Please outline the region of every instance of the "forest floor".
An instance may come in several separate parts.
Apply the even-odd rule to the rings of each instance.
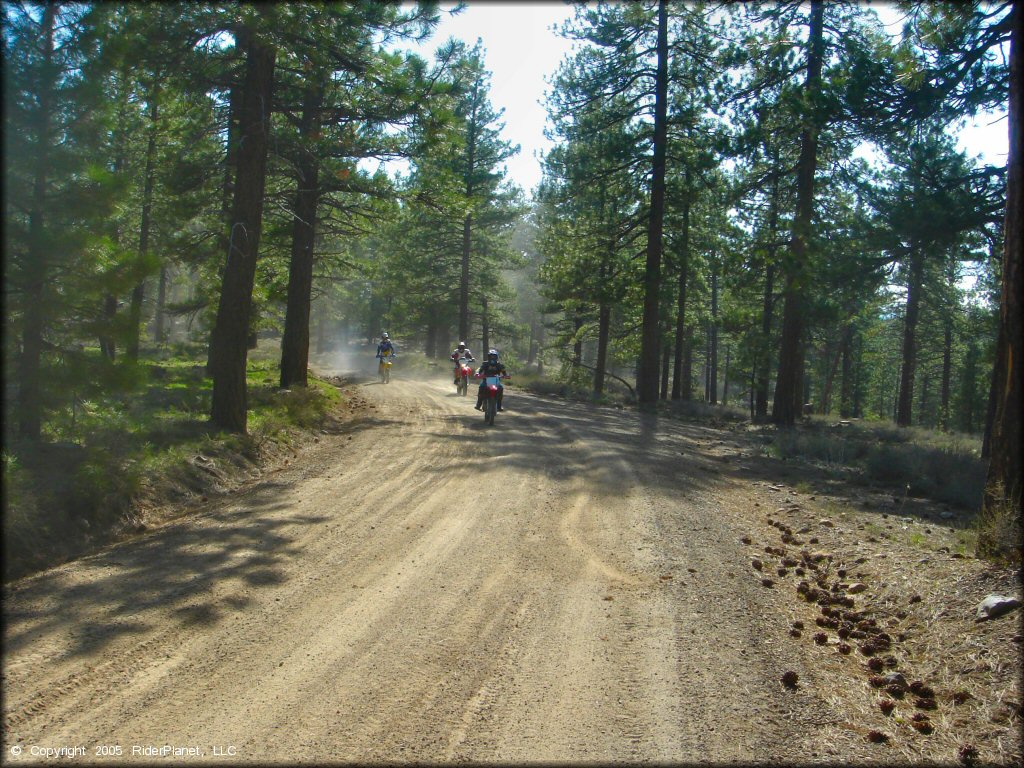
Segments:
[[[406,762],[943,763],[1021,763],[1021,612],[975,624],[974,607],[989,593],[1021,595],[1017,575],[962,554],[962,521],[924,502],[842,484],[807,466],[765,457],[745,425],[715,426],[509,391],[493,428],[441,377],[404,380],[399,366],[391,385],[357,379],[335,426],[285,465],[187,510],[150,510],[147,532],[100,552],[9,584],[4,593],[4,762],[40,762],[39,749],[83,746],[87,762],[155,761],[147,747],[195,748],[207,762]],[[891,697],[871,676],[900,672],[916,693],[891,689],[893,708],[887,715],[878,703]],[[828,613],[800,596],[810,588],[832,595]],[[846,620],[861,637],[837,637]]]

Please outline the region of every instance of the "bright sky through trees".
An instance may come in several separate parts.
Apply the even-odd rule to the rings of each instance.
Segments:
[[[554,28],[573,15],[573,6],[560,2],[489,2],[470,0],[462,12],[454,15],[450,13],[457,3],[442,3],[443,19],[433,37],[416,50],[425,57],[431,57],[439,45],[452,36],[472,46],[479,37],[485,48],[485,66],[493,73],[491,99],[494,108],[505,108],[505,138],[520,147],[520,153],[508,162],[509,177],[528,193],[541,181],[540,153],[549,150],[552,145],[544,136],[546,115],[542,102],[549,78],[554,74],[560,61],[571,49],[571,43],[559,36]],[[973,156],[980,154],[985,160],[994,164],[1004,165],[1007,151],[1007,124],[1004,115],[984,115],[961,132],[960,146]],[[876,2],[873,6],[893,33],[899,30],[900,21],[891,7]]]

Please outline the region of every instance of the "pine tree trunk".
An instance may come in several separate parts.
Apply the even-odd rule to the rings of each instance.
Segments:
[[[852,358],[853,326],[850,322],[843,327],[841,343],[841,354],[842,358],[841,367],[840,410],[840,418],[847,419],[851,417],[852,379]]]
[[[582,351],[583,345],[580,332],[583,325],[582,311],[578,305],[574,308],[573,323],[573,336],[574,340],[571,367],[570,382],[575,385],[580,375],[582,360]]]
[[[158,128],[160,87],[158,83],[153,86],[148,100],[149,128],[147,143],[138,253],[140,263],[144,263],[148,255],[151,230],[152,206],[155,178],[156,143]],[[130,334],[126,349],[127,358],[134,360],[138,358],[140,343],[142,306],[144,298],[145,280],[140,280],[132,291],[129,310]]]
[[[437,324],[432,318],[427,321],[425,336],[425,347],[424,351],[426,357],[434,357],[437,333]]]
[[[920,398],[920,406],[918,410],[918,416],[917,420],[919,425],[925,426],[927,422],[927,413],[930,403],[931,390],[930,392],[931,378],[927,372],[922,377],[921,393]]]
[[[543,347],[545,328],[544,319],[542,315],[538,324],[537,343],[537,356],[536,360],[538,376],[542,376],[544,369]]]
[[[692,326],[688,326],[684,333],[684,351],[682,376],[681,399],[687,401],[692,400],[693,394],[693,381]]]
[[[319,163],[312,147],[302,147],[298,167],[299,176],[295,197],[286,315],[281,348],[280,387],[307,386],[309,351],[309,324],[317,217],[320,193],[319,182]],[[304,143],[314,142],[320,127],[320,115],[323,99],[323,86],[320,78],[312,77],[307,82],[300,131]]]
[[[246,369],[254,279],[262,222],[262,212],[270,131],[271,104],[276,53],[273,47],[250,34],[247,50],[236,180],[231,220],[230,239],[211,352],[211,370],[213,385],[211,418],[214,424],[227,430],[245,432],[247,419]]]
[[[234,184],[240,141],[240,123],[242,116],[242,104],[243,98],[242,83],[236,81],[228,93],[228,109],[223,181],[221,193],[221,203],[222,219],[225,225],[223,235],[223,251],[227,250],[229,237],[231,208],[235,189]],[[234,32],[238,49],[245,49],[247,45],[249,30],[241,25]]]
[[[490,347],[489,330],[488,304],[486,292],[481,299],[482,344],[485,356]]]
[[[919,318],[923,278],[924,256],[919,247],[912,246],[910,257],[907,298],[902,350],[902,365],[896,421],[899,426],[909,427],[912,423],[913,398],[916,370],[916,331]]]
[[[722,405],[725,406],[728,404],[728,394],[729,382],[731,346],[727,344],[726,347],[726,356],[723,381],[722,400]]]
[[[459,336],[462,341],[468,339],[470,334],[469,323],[469,292],[470,270],[472,215],[467,213],[463,225],[463,236],[461,260],[461,272],[459,294]]]
[[[717,387],[718,381],[718,268],[717,263],[712,265],[711,282],[711,317],[709,327],[709,357],[708,396],[707,401],[711,404],[718,404],[718,391]]]
[[[529,344],[527,366],[533,366],[537,357],[538,331],[538,315],[534,311],[530,325],[530,340]]]
[[[683,398],[682,373],[683,349],[684,343],[689,253],[689,232],[690,204],[688,199],[683,205],[683,219],[682,226],[677,298],[674,352],[672,399],[679,400]],[[689,185],[689,169],[685,173],[685,180]]]
[[[771,369],[771,358],[770,349],[774,307],[774,289],[775,267],[777,251],[779,199],[780,190],[779,173],[774,173],[767,230],[768,240],[762,308],[761,335],[756,366],[758,372],[757,376],[755,400],[755,411],[752,418],[756,420],[766,420],[768,413],[768,397]],[[772,159],[777,167],[779,161],[776,154]]]
[[[229,254],[232,244],[232,203],[235,192],[235,178],[237,170],[241,128],[243,93],[243,83],[235,82],[230,89],[229,94],[228,116],[226,130],[226,142],[221,197],[221,212],[223,225],[221,237],[221,251]],[[242,25],[237,25],[233,30],[236,48],[240,50],[248,50],[249,29]],[[212,373],[213,340],[214,328],[210,327],[206,368],[208,373]],[[223,267],[220,271],[220,277],[223,282]]]
[[[952,316],[946,318],[944,325],[942,373],[940,396],[939,426],[942,431],[949,431],[949,410],[951,390],[952,353],[953,331]]]
[[[820,404],[819,413],[823,415],[828,415],[831,411],[831,401],[834,384],[834,380],[839,368],[840,363],[843,357],[843,338],[845,338],[846,328],[846,323],[844,325],[839,344],[836,349],[833,356],[829,348],[832,344],[826,345],[825,355],[825,359],[831,359],[831,362],[823,390]]]
[[[798,380],[799,384],[797,396],[794,402],[794,408],[798,414],[803,414],[805,405],[810,403],[811,380],[806,371],[806,359],[803,348],[801,354],[798,370]]]
[[[663,239],[667,130],[667,91],[668,69],[667,18],[667,0],[659,0],[658,8],[657,64],[655,88],[654,143],[653,152],[650,211],[644,280],[644,297],[641,342],[641,357],[637,379],[637,392],[640,404],[653,405],[658,397],[659,334],[660,328],[659,304]]]
[[[30,214],[28,250],[25,268],[25,307],[23,320],[22,345],[18,374],[18,430],[20,437],[32,441],[40,440],[42,423],[41,376],[41,363],[45,322],[44,293],[48,276],[48,256],[46,243],[45,218],[50,168],[50,149],[53,139],[53,100],[57,74],[54,59],[54,33],[58,3],[48,3],[43,6],[41,26],[43,60],[40,65],[40,74],[34,136],[36,153]]]
[[[749,390],[749,415],[751,422],[755,422],[755,400],[756,378],[756,366],[752,366],[750,371]]]
[[[995,515],[1001,510],[1015,518],[1019,537],[1024,465],[1022,425],[1024,402],[1024,245],[1022,241],[1022,221],[1024,217],[1024,197],[1020,186],[1024,181],[1024,128],[1021,123],[1021,103],[1024,78],[1021,47],[1024,43],[1024,15],[1019,4],[1014,4],[1010,55],[1009,148],[1000,313],[993,392],[994,404],[990,438],[990,457],[982,513]],[[1020,541],[1014,542],[1007,522],[1007,530],[999,532],[1010,541],[1001,543],[997,537],[979,540],[978,551],[1002,553],[1007,544],[1020,547]]]
[[[768,414],[768,396],[771,368],[770,348],[771,330],[773,318],[774,298],[774,279],[775,267],[771,260],[766,267],[765,281],[762,308],[761,347],[761,353],[758,365],[758,373],[755,404],[755,419],[766,419]]]
[[[322,299],[318,309],[316,326],[317,330],[316,339],[316,354],[321,354],[326,351],[327,331],[326,326],[327,322],[329,301],[326,294]]]
[[[595,367],[593,388],[595,396],[603,395],[605,384],[608,346],[610,330],[611,306],[606,302],[601,302],[599,309],[597,355]]]
[[[104,297],[102,315],[107,328],[111,328],[117,313],[117,298],[113,294],[107,293]],[[116,343],[113,336],[104,333],[100,336],[99,341],[101,352],[108,360],[113,361],[116,359]]]
[[[130,295],[129,310],[129,340],[126,346],[126,357],[133,360],[137,360],[139,353],[140,343],[142,307],[145,295],[145,280],[136,284]]]
[[[807,116],[801,138],[801,147],[797,170],[797,211],[793,222],[790,249],[790,261],[786,269],[781,342],[772,417],[773,422],[782,426],[793,426],[800,411],[798,403],[801,398],[800,375],[803,354],[804,318],[803,278],[806,267],[814,204],[814,179],[817,161],[817,146],[819,117],[815,114],[820,86],[823,55],[823,6],[821,0],[813,0],[811,4],[807,76],[805,90],[812,114]]]
[[[894,394],[892,404],[892,421],[896,423],[898,415],[899,393],[900,382],[902,378],[902,371],[898,370],[896,378],[893,386]]]
[[[705,351],[703,371],[704,383],[704,394],[703,399],[705,403],[710,403],[711,391],[711,367],[710,362],[711,358],[710,343],[710,327],[708,327],[707,337],[705,345]]]
[[[961,399],[963,410],[961,416],[964,431],[974,435],[975,429],[975,417],[977,365],[979,353],[977,343],[973,338],[969,343],[965,356],[963,369],[961,377],[963,383],[961,391]],[[990,458],[990,432],[986,427],[983,439],[981,457],[986,460]],[[990,407],[994,400],[992,385],[994,381],[994,375],[991,380],[988,402]]]
[[[670,364],[671,357],[671,349],[669,344],[665,343],[662,350],[661,371],[660,400],[668,400]],[[666,330],[662,335],[663,338],[667,338],[668,334]]]
[[[862,401],[863,395],[862,366],[862,360],[863,344],[861,336],[857,334],[856,339],[856,351],[854,363],[854,370],[853,399],[852,416],[855,418],[863,418],[863,405]]]
[[[127,145],[128,113],[131,94],[126,86],[131,75],[127,66],[123,64],[118,83],[123,90],[118,96],[119,100],[114,145],[115,156],[113,166],[114,174],[120,178],[124,173],[127,160]],[[118,303],[118,297],[111,293],[105,293],[102,310],[103,328],[99,341],[101,352],[110,361],[115,361],[117,341],[114,334]],[[116,217],[112,217],[110,222],[114,242],[120,246],[123,242],[121,228]]]
[[[155,340],[159,344],[164,344],[167,340],[167,335],[168,331],[166,313],[168,274],[167,265],[161,265],[159,274],[157,296],[157,304],[155,310],[154,333]]]

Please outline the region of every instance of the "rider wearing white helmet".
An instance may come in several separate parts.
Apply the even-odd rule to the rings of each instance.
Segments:
[[[396,349],[394,345],[391,341],[387,332],[382,332],[381,340],[377,348],[376,358],[380,358],[384,356],[389,356],[396,357]]]
[[[459,375],[460,363],[463,361],[474,361],[475,359],[464,341],[460,341],[457,347],[453,352],[450,357],[454,362],[455,366],[454,373],[455,378],[454,383],[459,384]]]

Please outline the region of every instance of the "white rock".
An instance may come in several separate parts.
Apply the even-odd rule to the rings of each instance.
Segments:
[[[998,617],[1005,614],[1021,605],[1021,601],[1015,598],[998,595],[988,595],[978,606],[976,612],[976,621],[978,622]]]
[[[826,519],[821,519],[823,520],[819,520],[819,525],[829,527],[834,527],[834,523],[830,520]]]

